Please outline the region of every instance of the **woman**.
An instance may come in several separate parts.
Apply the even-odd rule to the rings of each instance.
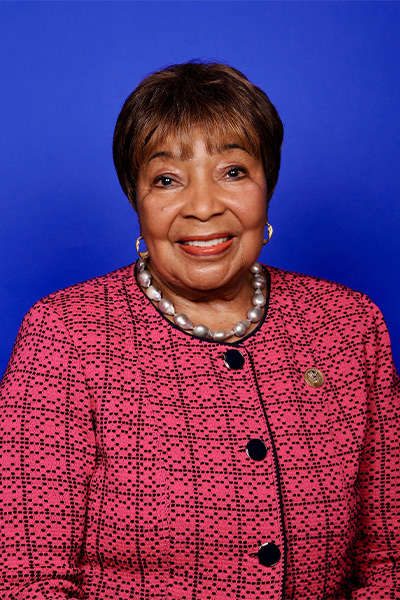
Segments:
[[[225,65],[189,63],[168,68],[147,77],[126,101],[116,124],[113,155],[120,183],[139,216],[138,263],[56,293],[38,302],[26,316],[1,386],[3,543],[1,597],[22,600],[84,598],[88,600],[250,598],[333,600],[400,598],[397,563],[399,554],[399,443],[396,420],[399,413],[399,381],[391,360],[389,339],[382,317],[367,297],[337,284],[260,265],[256,259],[273,232],[267,221],[268,204],[278,177],[283,129],[279,116],[265,94],[239,72]]]

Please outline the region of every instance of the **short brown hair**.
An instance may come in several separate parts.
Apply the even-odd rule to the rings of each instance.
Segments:
[[[250,82],[240,71],[224,64],[194,61],[187,63],[173,65],[151,74],[142,81],[125,102],[116,123],[113,144],[114,162],[121,187],[136,210],[136,185],[140,167],[146,162],[161,142],[172,135],[180,137],[183,153],[190,152],[191,134],[194,128],[200,128],[204,134],[208,151],[219,149],[227,142],[235,141],[263,162],[267,185],[267,202],[271,198],[278,179],[280,164],[280,154],[283,136],[283,126],[276,109],[262,90]]]

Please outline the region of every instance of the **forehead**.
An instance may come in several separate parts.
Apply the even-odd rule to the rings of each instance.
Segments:
[[[161,132],[155,131],[143,149],[142,156],[140,162],[142,165],[146,164],[151,160],[159,156],[176,157],[181,160],[193,158],[196,146],[200,143],[204,144],[206,151],[210,154],[215,154],[223,152],[227,150],[238,148],[243,150],[256,158],[259,158],[259,153],[243,131],[227,127],[219,131],[210,132],[208,128],[193,127],[185,131],[185,130],[170,132],[166,135]]]

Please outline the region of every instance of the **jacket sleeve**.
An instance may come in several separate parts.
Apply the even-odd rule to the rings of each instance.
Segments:
[[[38,302],[24,319],[8,366],[0,386],[0,598],[12,600],[46,600],[85,599],[80,583],[79,557],[84,537],[87,491],[95,460],[95,443],[91,412],[91,400],[79,358],[71,338],[59,317],[44,302]]]
[[[400,418],[400,390],[399,379],[392,360],[389,336],[382,316],[379,310],[369,301],[373,319],[369,318],[370,324],[365,345],[366,374],[369,387],[369,399],[367,423],[358,482],[360,503],[360,517],[356,537],[354,560],[355,587],[352,598],[359,600],[400,599]]]

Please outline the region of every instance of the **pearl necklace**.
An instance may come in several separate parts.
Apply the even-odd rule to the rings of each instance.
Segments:
[[[262,272],[262,265],[257,262],[249,269],[253,275],[251,284],[255,291],[252,301],[253,306],[247,313],[247,318],[234,324],[231,331],[220,330],[213,332],[203,324],[193,325],[190,319],[182,312],[176,313],[173,303],[167,298],[162,298],[161,290],[152,284],[152,276],[150,272],[146,267],[146,262],[142,257],[137,260],[138,280],[142,287],[145,288],[145,294],[151,300],[158,303],[158,308],[162,313],[173,317],[174,323],[182,329],[191,331],[196,337],[212,339],[216,341],[224,341],[234,336],[243,337],[252,323],[256,323],[260,321],[262,314],[262,308],[266,303],[266,299],[262,291],[266,284],[266,280]]]

